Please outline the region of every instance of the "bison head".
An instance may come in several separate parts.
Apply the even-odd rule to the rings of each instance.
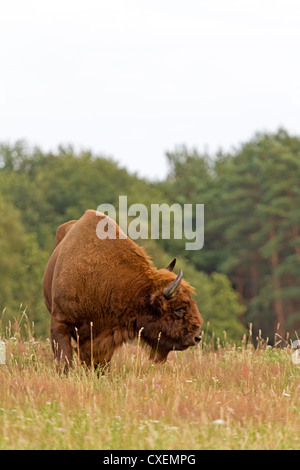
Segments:
[[[189,284],[182,279],[182,272],[181,268],[177,277],[172,271],[176,260],[173,260],[166,269],[157,270],[153,284],[152,291],[149,293],[141,315],[138,320],[137,326],[141,333],[141,339],[150,347],[151,351],[150,358],[158,362],[165,362],[169,352],[173,350],[184,350],[198,343],[201,338],[201,327],[203,320],[198,310],[196,303],[191,296],[193,289]]]

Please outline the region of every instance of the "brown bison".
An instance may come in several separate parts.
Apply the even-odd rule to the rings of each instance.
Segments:
[[[71,220],[57,228],[56,247],[49,260],[45,271],[43,284],[45,304],[51,315],[51,344],[57,364],[62,360],[67,369],[72,359],[72,338],[77,343],[79,358],[88,365],[103,366],[109,362],[116,348],[138,336],[144,344],[150,346],[150,358],[157,362],[164,362],[170,350],[184,350],[200,341],[202,319],[195,302],[191,297],[192,287],[182,279],[182,270],[177,276],[172,272],[176,259],[165,269],[157,269],[142,248],[124,235],[116,224],[116,238],[99,239],[96,233],[97,224],[106,215],[92,210],[87,210],[79,220]]]

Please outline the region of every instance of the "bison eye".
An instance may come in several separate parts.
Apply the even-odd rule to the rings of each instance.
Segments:
[[[186,312],[187,311],[183,308],[176,310],[173,312],[175,317],[178,318],[182,318]]]

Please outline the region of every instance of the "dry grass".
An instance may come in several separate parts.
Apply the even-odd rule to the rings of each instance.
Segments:
[[[154,367],[148,360],[146,353],[135,345],[126,345],[115,354],[110,372],[99,377],[93,372],[78,365],[66,376],[58,376],[54,368],[49,342],[16,339],[7,339],[7,364],[0,367],[0,449],[174,449],[178,450],[211,449],[300,449],[300,367],[292,364],[290,348],[274,349],[263,347],[256,349],[249,344],[244,344],[239,348],[227,345],[215,351],[208,347],[199,346],[183,353],[171,353],[166,364]]]

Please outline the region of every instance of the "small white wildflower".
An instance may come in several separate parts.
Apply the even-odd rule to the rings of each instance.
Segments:
[[[211,424],[216,425],[224,425],[227,423],[222,419],[217,419],[213,421],[212,420]]]
[[[67,432],[66,429],[59,427],[56,428],[56,429],[58,432],[62,432],[63,433]]]

